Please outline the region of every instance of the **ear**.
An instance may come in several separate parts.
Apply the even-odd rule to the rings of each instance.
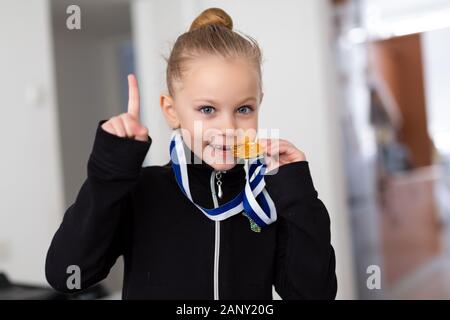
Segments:
[[[261,104],[263,99],[264,94],[265,93],[261,91],[261,95],[260,99],[259,104]]]
[[[163,94],[161,94],[160,97],[160,106],[163,113],[165,117],[167,122],[172,129],[175,129],[180,127],[180,123],[177,112],[176,111],[174,107],[174,100],[171,96]]]

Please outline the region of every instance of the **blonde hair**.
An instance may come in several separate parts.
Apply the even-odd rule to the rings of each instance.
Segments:
[[[218,55],[227,59],[246,58],[257,70],[259,77],[260,89],[262,86],[261,67],[262,61],[262,53],[256,40],[249,36],[239,32],[233,31],[233,22],[230,16],[223,10],[219,8],[209,8],[196,17],[192,23],[188,31],[179,36],[173,46],[169,58],[165,58],[167,63],[166,76],[167,89],[170,95],[174,97],[174,82],[178,81],[182,81],[184,73],[188,68],[188,62],[205,55]]]

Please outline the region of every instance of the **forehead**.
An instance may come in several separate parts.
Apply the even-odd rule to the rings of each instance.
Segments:
[[[219,57],[209,56],[203,58],[190,61],[183,79],[181,93],[188,96],[193,99],[202,98],[206,96],[220,99],[224,99],[234,97],[239,100],[244,97],[253,96],[257,98],[259,94],[259,75],[257,69],[247,60],[242,58],[238,59],[227,59]]]

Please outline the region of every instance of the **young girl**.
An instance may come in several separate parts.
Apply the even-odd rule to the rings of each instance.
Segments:
[[[130,74],[128,112],[99,122],[93,147],[88,163],[88,176],[81,188],[75,202],[67,209],[64,218],[51,243],[46,260],[46,278],[56,290],[70,293],[88,288],[105,278],[119,256],[124,257],[123,299],[272,299],[272,284],[283,299],[334,299],[337,291],[334,250],[330,243],[330,223],[328,214],[313,185],[308,164],[303,153],[286,140],[260,139],[254,154],[244,162],[236,160],[232,141],[242,147],[234,131],[256,132],[259,109],[263,95],[261,77],[261,53],[256,41],[232,30],[232,20],[222,9],[212,8],[201,13],[194,21],[189,30],[178,38],[168,59],[167,76],[168,93],[161,95],[160,106],[174,134],[170,143],[171,161],[164,166],[141,167],[152,141],[147,130],[140,122],[137,79]],[[67,284],[73,265],[80,271],[80,286],[73,288]]]

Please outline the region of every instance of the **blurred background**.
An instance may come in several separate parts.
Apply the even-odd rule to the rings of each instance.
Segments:
[[[281,1],[255,0],[170,0],[0,0],[0,89],[2,108],[0,176],[0,299],[29,298],[68,298],[56,295],[46,284],[44,269],[46,251],[66,209],[73,203],[86,176],[86,167],[98,122],[127,110],[127,73],[136,72],[140,84],[143,121],[154,141],[143,165],[167,163],[170,132],[159,108],[159,94],[165,90],[165,61],[176,38],[187,30],[195,17],[207,7],[221,7],[232,16],[235,29],[250,35],[259,42],[264,55],[263,76],[264,97],[260,121],[260,128],[279,128],[281,137],[289,140],[306,153],[319,196],[328,208],[332,223],[332,242],[337,252],[338,299],[450,299],[450,0],[285,0]],[[89,292],[69,298],[77,299],[121,299],[122,263],[120,258],[106,280]],[[69,23],[78,9],[81,28],[71,28]]]

